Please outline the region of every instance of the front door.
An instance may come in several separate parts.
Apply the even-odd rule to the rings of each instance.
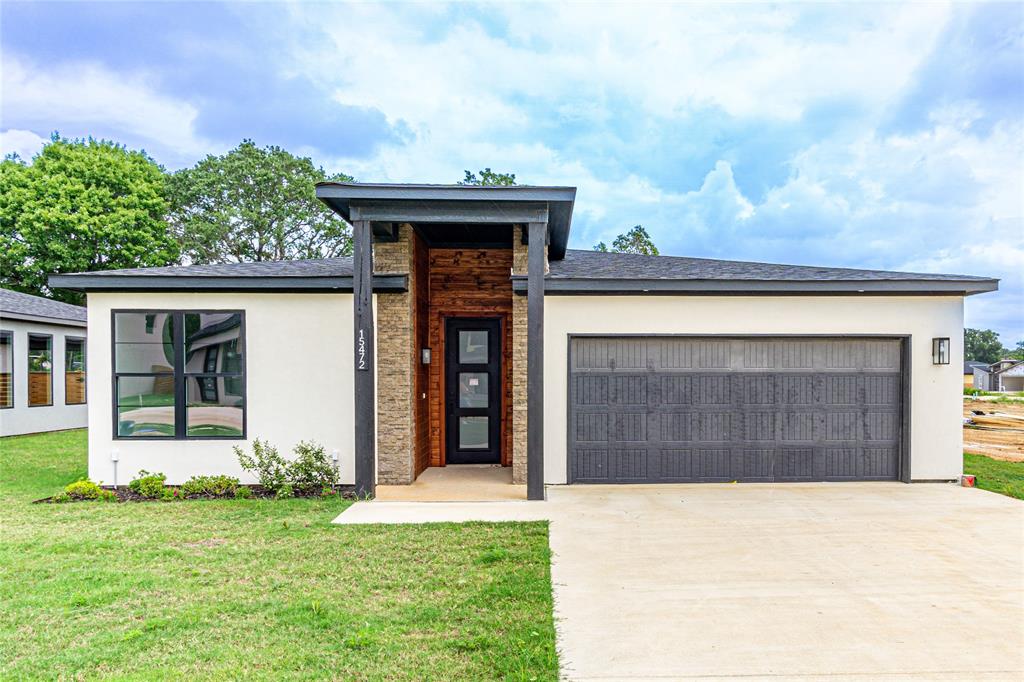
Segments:
[[[445,366],[446,418],[446,464],[500,463],[501,373],[501,327],[499,319],[461,318],[448,318],[446,322]]]

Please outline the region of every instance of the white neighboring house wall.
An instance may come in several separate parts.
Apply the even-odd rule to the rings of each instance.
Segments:
[[[974,380],[973,385],[975,389],[986,391],[992,390],[990,387],[991,374],[983,368],[975,368],[973,373],[974,375]]]
[[[14,403],[12,408],[0,408],[0,436],[9,436],[87,427],[87,404],[66,405],[65,388],[65,338],[70,337],[81,339],[86,338],[86,328],[82,326],[61,325],[0,316],[0,330],[12,332],[13,336],[12,358],[13,366]],[[51,353],[52,357],[51,391],[52,405],[28,407],[29,379],[28,352],[28,338],[30,334],[52,335]]]
[[[993,377],[998,382],[998,386],[995,390],[1003,392],[1011,392],[1024,391],[1024,362],[1013,366],[997,374]]]
[[[294,445],[302,439],[323,444],[328,454],[338,450],[341,483],[354,483],[353,428],[353,301],[352,294],[224,293],[125,293],[89,293],[89,468],[89,477],[106,485],[115,484],[112,453],[117,452],[117,485],[125,485],[142,470],[166,473],[168,484],[179,484],[196,474],[229,474],[249,484],[257,480],[242,470],[232,449],[237,445],[250,452],[252,439],[267,440],[289,459]],[[111,310],[240,310],[245,312],[245,352],[247,420],[247,437],[243,440],[136,440],[114,437],[114,425],[111,338]]]
[[[954,480],[962,474],[962,413],[963,301],[962,297],[844,297],[644,296],[550,296],[545,297],[544,364],[545,423],[544,427],[545,483],[562,484],[567,482],[567,388],[568,338],[570,334],[831,335],[887,335],[911,337],[911,476],[913,480]],[[931,350],[933,337],[950,338],[950,365],[932,365]]]

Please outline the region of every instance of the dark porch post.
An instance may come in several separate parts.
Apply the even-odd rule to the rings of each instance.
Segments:
[[[370,221],[354,220],[353,226],[354,352],[354,379],[355,487],[357,496],[373,496],[375,492],[376,469],[375,454],[375,387],[374,318],[372,302],[372,235]]]
[[[544,489],[543,420],[544,416],[543,387],[543,341],[545,249],[547,238],[547,222],[530,222],[528,230],[528,242],[527,363],[527,495],[529,500],[544,500]]]

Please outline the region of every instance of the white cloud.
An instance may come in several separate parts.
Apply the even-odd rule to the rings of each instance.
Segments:
[[[5,157],[10,154],[16,154],[23,160],[28,161],[41,150],[47,139],[29,130],[10,129],[5,131],[0,131],[0,157]]]
[[[163,95],[144,75],[113,72],[98,64],[70,63],[58,66],[46,66],[28,62],[9,54],[4,54],[2,80],[3,97],[2,116],[5,121],[17,121],[20,127],[32,127],[36,133],[48,133],[62,125],[87,132],[102,130],[122,141],[128,139],[151,150],[155,145],[175,157],[195,158],[210,151],[210,145],[195,135],[193,126],[197,113],[194,106]]]

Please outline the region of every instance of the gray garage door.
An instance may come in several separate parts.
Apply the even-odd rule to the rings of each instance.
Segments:
[[[569,482],[583,483],[872,480],[893,480],[899,476],[901,417],[901,342],[897,339],[806,338],[576,337],[570,343],[569,410]]]

